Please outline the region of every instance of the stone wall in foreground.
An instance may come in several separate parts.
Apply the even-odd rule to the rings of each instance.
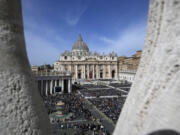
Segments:
[[[114,133],[114,135],[144,135],[153,132],[153,131],[169,129],[180,132],[180,0],[151,0],[150,3],[149,13],[148,26],[145,44],[143,51],[142,57],[135,81],[130,92],[123,109]]]
[[[39,94],[36,86],[32,76],[26,53],[24,37],[23,28],[21,9],[21,0],[0,0],[0,134],[3,135],[50,135],[50,125],[48,120],[48,116],[45,111],[42,100]]]

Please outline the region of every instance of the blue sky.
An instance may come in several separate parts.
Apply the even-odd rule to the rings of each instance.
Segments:
[[[27,51],[30,62],[32,65],[51,64],[59,59],[59,54],[66,50],[71,50],[72,46],[77,39],[80,32],[82,36],[91,51],[96,51],[100,53],[108,53],[114,51],[120,56],[123,55],[130,56],[138,50],[143,48],[146,30],[147,19],[148,13],[148,0],[22,0],[23,15],[25,36],[26,42]]]

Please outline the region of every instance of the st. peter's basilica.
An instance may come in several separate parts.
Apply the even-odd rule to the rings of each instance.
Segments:
[[[127,73],[131,76],[134,77],[138,66],[141,54],[141,51],[137,51],[132,57],[126,57],[124,56],[118,57],[118,55],[114,52],[107,54],[107,55],[103,53],[102,55],[96,52],[93,53],[89,51],[89,49],[87,45],[83,40],[81,35],[79,35],[78,39],[72,47],[72,51],[66,51],[60,55],[60,56],[59,60],[54,63],[54,70],[57,71],[61,71],[70,72],[72,75],[72,79],[76,80],[79,79],[112,79],[117,80],[120,78],[122,78],[121,73]],[[134,80],[134,78],[130,78],[130,80]]]

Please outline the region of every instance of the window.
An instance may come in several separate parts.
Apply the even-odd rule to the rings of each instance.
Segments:
[[[67,58],[67,56],[64,56],[65,61]]]

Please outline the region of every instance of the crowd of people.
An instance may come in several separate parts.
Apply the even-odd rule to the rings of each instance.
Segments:
[[[110,83],[110,86],[112,86],[116,88],[119,88],[128,92],[129,92],[131,87],[132,83],[125,82],[127,83]]]
[[[119,98],[103,98],[87,99],[93,104],[102,112],[108,117],[116,124],[116,123],[118,119],[124,103],[125,102],[125,98],[121,97],[117,97]]]
[[[97,109],[103,113],[108,117],[116,124],[122,108],[125,101],[125,97],[122,96],[122,92],[118,90],[112,88],[108,88],[107,86],[89,84],[87,85],[83,85],[80,90],[79,88],[77,93],[66,94],[56,95],[52,95],[47,97],[43,97],[45,105],[45,106],[50,117],[53,113],[60,111],[62,115],[66,116],[65,115],[70,117],[63,119],[53,119],[52,124],[53,125],[55,126],[54,131],[58,131],[62,132],[67,135],[68,131],[74,135],[84,135],[89,133],[91,134],[98,135],[100,134],[105,135],[109,134],[106,130],[102,123],[100,119],[95,118],[91,112],[87,107],[85,101],[85,97],[94,97],[92,98],[88,98],[88,99]],[[110,84],[115,87],[124,86],[128,86],[126,85],[122,85]],[[61,104],[60,108],[58,105],[59,101]],[[71,114],[73,115],[68,115]]]
[[[83,135],[87,134],[102,135],[109,135],[109,134],[104,127],[104,126],[98,123],[94,122],[92,124],[92,122],[90,123],[67,123],[55,124],[57,125],[53,127],[56,129],[60,129],[62,135],[63,131],[66,134],[68,134],[67,130],[68,130],[70,134],[75,135]],[[56,132],[58,131],[56,130],[55,130]]]
[[[98,85],[92,85],[94,84],[88,85],[83,85],[84,89],[79,90],[83,97],[87,98],[92,104],[96,106],[97,110],[98,109],[108,117],[115,123],[116,123],[120,114],[122,108],[125,101],[126,97],[122,96],[123,95],[121,91],[111,88],[108,89],[105,85],[105,87],[102,86],[98,87]],[[110,85],[114,85],[117,87],[122,86],[130,86],[130,84],[119,84],[114,83]]]
[[[132,83],[127,82],[125,83],[110,83],[109,85],[114,87],[117,88],[130,88],[132,84]]]
[[[65,104],[61,106],[61,110],[63,115],[65,115],[71,113],[73,114],[70,119],[70,120],[83,119],[93,119],[91,118],[92,116],[89,110],[88,110],[83,102],[83,101],[82,97],[78,97],[77,95],[73,94],[61,94],[63,95],[49,96],[44,98],[45,107],[47,108],[48,112],[48,114],[50,114],[54,112],[56,112],[60,109],[59,108],[57,105],[58,102],[60,101]]]
[[[84,84],[82,87],[87,89],[92,88],[109,88],[107,86],[101,85],[88,84]]]
[[[64,120],[55,119],[52,121],[51,121],[53,125],[57,125],[56,126],[54,129],[54,131],[60,130],[62,132],[64,131],[65,134],[69,132],[68,131],[72,130],[74,135],[76,134],[81,135],[85,135],[85,133],[90,132],[97,134],[101,133],[102,134],[107,135],[108,133],[105,129],[104,127],[99,120],[96,119],[87,108],[83,100],[84,100],[83,97],[80,96],[76,94],[64,94],[60,95],[44,97],[45,108],[46,106],[49,115],[50,115],[55,112],[60,111],[62,111],[62,115],[74,114],[69,118]],[[57,107],[57,104],[59,101],[64,104],[60,107],[62,108],[60,110],[58,105]]]
[[[84,97],[95,97],[110,96],[121,96],[122,92],[119,91],[114,89],[108,88],[110,89],[104,89],[102,88],[100,89],[86,90],[82,89],[84,90],[80,90],[80,92],[83,96]]]

